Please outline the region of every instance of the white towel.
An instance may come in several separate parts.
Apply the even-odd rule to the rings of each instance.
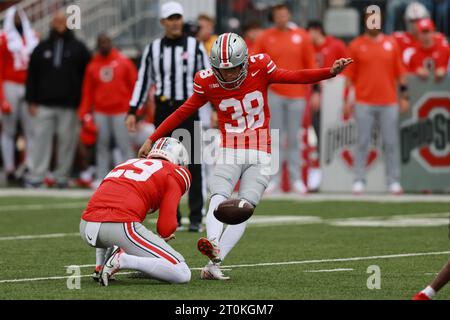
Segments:
[[[29,59],[31,54],[39,42],[36,32],[32,29],[30,22],[23,9],[19,9],[15,6],[13,6],[7,10],[4,23],[4,31],[6,35],[8,49],[12,54],[14,58],[14,70],[27,70]],[[22,24],[24,40],[15,26],[14,19],[16,12],[19,14]]]

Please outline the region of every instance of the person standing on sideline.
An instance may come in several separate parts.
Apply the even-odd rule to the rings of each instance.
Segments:
[[[271,109],[271,128],[280,130],[280,146],[283,137],[287,135],[287,150],[280,150],[280,164],[288,159],[288,168],[291,187],[295,193],[307,194],[307,188],[301,178],[300,132],[305,106],[305,99],[307,86],[295,84],[272,84],[269,90],[269,105]],[[274,23],[274,27],[264,31],[256,41],[252,53],[267,53],[272,57],[273,61],[278,67],[291,70],[316,68],[313,44],[308,34],[303,28],[292,27],[290,10],[286,4],[280,4],[272,7],[272,15]],[[273,177],[266,190],[267,193],[272,193],[280,187],[281,171]]]
[[[418,36],[417,34],[418,40],[416,50],[412,55],[408,65],[408,70],[409,72],[417,75],[424,80],[427,80],[430,76],[434,77],[436,81],[440,81],[446,77],[447,73],[449,58],[449,47],[447,42],[437,41],[434,35],[435,33],[435,29],[433,21],[427,18],[428,19],[423,19],[417,22]]]
[[[193,92],[193,80],[196,72],[210,67],[208,56],[202,44],[197,39],[183,34],[183,7],[177,2],[167,2],[161,6],[160,16],[162,25],[165,31],[164,36],[155,40],[145,48],[138,74],[138,79],[135,85],[126,122],[129,132],[136,132],[136,113],[138,109],[145,101],[150,86],[155,82],[156,88],[155,101],[156,105],[155,116],[155,126],[158,126],[184,103]],[[177,129],[185,129],[190,133],[191,141],[191,148],[190,152],[191,160],[188,168],[192,175],[193,179],[189,194],[190,221],[189,232],[202,232],[201,224],[204,211],[204,200],[206,196],[206,186],[204,180],[203,167],[201,163],[194,163],[194,159],[200,157],[194,155],[194,149],[199,150],[202,143],[201,139],[194,136],[195,121],[199,121],[199,115],[198,111],[181,124]],[[177,217],[181,228],[181,213]]]
[[[400,184],[400,153],[399,130],[399,113],[408,110],[409,106],[408,90],[405,77],[406,72],[402,63],[400,50],[393,38],[382,33],[380,29],[371,29],[367,28],[364,34],[353,40],[349,46],[349,55],[356,62],[343,72],[347,79],[345,92],[348,92],[353,84],[355,92],[355,106],[353,112],[357,128],[357,144],[355,154],[354,172],[355,176],[352,190],[354,194],[360,194],[364,192],[366,183],[366,165],[369,146],[375,121],[379,123],[385,154],[387,181],[389,192],[393,194],[401,194],[403,190]],[[348,94],[344,94],[345,99],[344,106],[344,113],[348,115],[352,113],[352,105],[348,98]],[[400,97],[398,97],[398,88],[400,92]],[[367,15],[366,19],[371,16]]]
[[[29,105],[29,112],[34,117],[35,143],[32,153],[32,159],[33,167],[27,180],[27,187],[37,188],[42,186],[49,167],[52,154],[53,136],[57,137],[56,167],[54,172],[56,183],[59,188],[66,188],[73,163],[79,135],[79,128],[77,114],[77,109],[80,103],[82,83],[86,67],[90,60],[90,53],[84,44],[76,39],[72,31],[68,29],[64,12],[57,12],[52,19],[50,36],[38,45],[31,56],[26,87],[26,100]]]
[[[97,188],[100,183],[113,166],[112,161],[111,139],[112,137],[122,153],[123,160],[132,158],[134,153],[129,133],[124,123],[128,109],[128,103],[130,99],[137,76],[137,71],[135,66],[132,61],[123,55],[114,47],[110,37],[103,33],[98,36],[97,44],[98,48],[98,53],[88,65],[84,79],[82,95],[82,101],[78,113],[80,121],[82,121],[91,114],[94,113],[95,124],[97,128],[96,159],[96,179],[93,184],[93,188]]]
[[[32,170],[31,153],[33,145],[33,124],[25,102],[25,85],[29,60],[34,48],[38,45],[39,41],[37,34],[33,29],[24,11],[13,6],[7,10],[4,23],[3,32],[0,36],[0,104],[2,116],[1,148],[6,180],[8,184],[14,184],[18,182],[18,178],[15,174],[16,169],[15,162],[15,141],[17,130],[17,122],[20,118],[22,128],[25,134],[26,142],[26,147],[25,166],[27,170]]]
[[[325,33],[324,28],[321,21],[310,21],[308,24],[308,32],[312,40],[315,52],[316,63],[319,68],[331,67],[333,65],[334,61],[348,56],[347,49],[345,43],[341,40]],[[318,150],[320,153],[320,139],[321,95],[321,86],[317,84],[313,86],[313,93],[310,98],[310,103],[312,114],[312,122],[318,141]]]
[[[204,14],[200,14],[197,19],[199,28],[197,35],[197,39],[202,42],[209,57],[211,49],[218,37],[215,33],[214,35],[214,30],[215,22],[213,18],[208,15]]]

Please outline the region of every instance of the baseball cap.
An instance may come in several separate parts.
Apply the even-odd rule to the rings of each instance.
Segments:
[[[173,1],[165,3],[161,6],[160,14],[160,18],[162,19],[165,19],[173,15],[177,14],[183,16],[183,8],[181,4],[177,2]]]
[[[417,27],[420,32],[429,31],[434,32],[435,29],[434,24],[432,20],[428,18],[424,18],[426,19],[422,19],[417,22]]]

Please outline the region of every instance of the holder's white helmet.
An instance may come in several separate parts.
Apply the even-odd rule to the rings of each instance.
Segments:
[[[157,140],[153,145],[147,157],[148,159],[155,158],[161,158],[166,160],[174,164],[182,166],[187,166],[189,163],[189,157],[188,153],[186,149],[180,141],[174,138],[168,137],[164,137]]]
[[[210,56],[210,60],[215,77],[216,76],[217,80],[222,87],[229,90],[234,89],[240,86],[247,76],[248,64],[248,49],[244,40],[238,35],[234,33],[225,33],[220,35],[211,48]],[[238,77],[232,81],[225,81],[221,75],[218,69],[230,69],[238,66],[241,66],[241,70]]]

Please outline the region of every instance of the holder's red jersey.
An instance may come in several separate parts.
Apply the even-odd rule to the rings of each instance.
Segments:
[[[243,83],[237,88],[228,90],[221,87],[211,69],[202,70],[196,74],[194,81],[194,92],[192,96],[158,127],[150,138],[153,142],[171,132],[192,114],[209,101],[217,111],[219,127],[222,138],[222,147],[240,149],[254,149],[271,153],[269,128],[270,114],[267,97],[268,84],[275,83],[309,84],[333,77],[329,68],[291,71],[277,68],[275,64],[267,54],[259,54],[250,57],[247,76]]]
[[[192,179],[190,172],[185,168],[163,160],[155,159],[131,159],[126,162],[117,166],[107,175],[91,198],[82,216],[82,220],[94,222],[143,222],[148,212],[154,212],[159,208],[159,213],[157,225],[157,231],[163,237],[167,237],[174,233],[177,227],[177,208],[182,195],[189,189]]]

